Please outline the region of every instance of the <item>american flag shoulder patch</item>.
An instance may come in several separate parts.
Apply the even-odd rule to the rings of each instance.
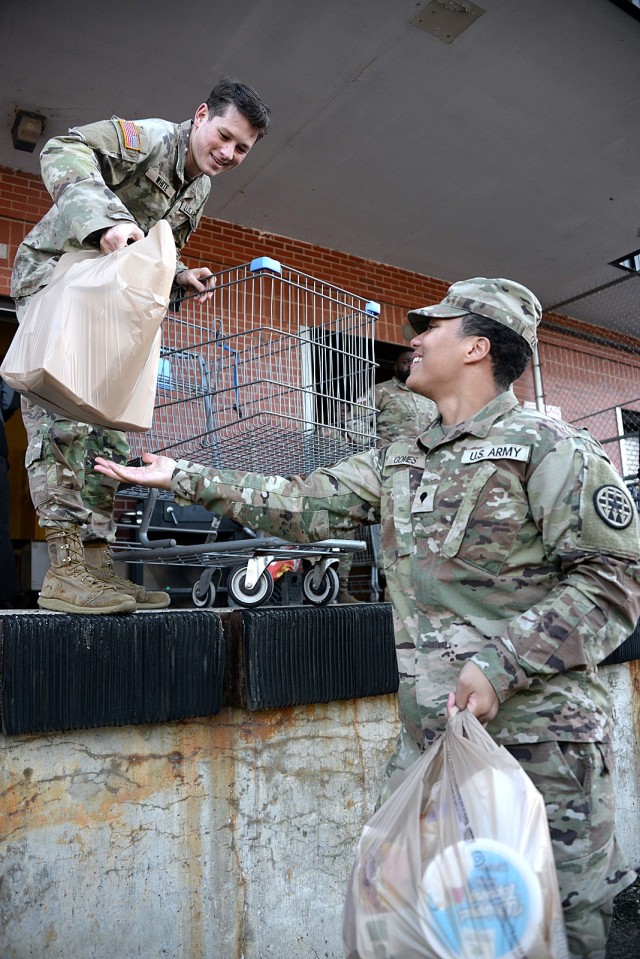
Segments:
[[[125,149],[126,148],[133,151],[140,151],[140,136],[134,122],[118,118],[118,122],[120,126],[123,136]]]

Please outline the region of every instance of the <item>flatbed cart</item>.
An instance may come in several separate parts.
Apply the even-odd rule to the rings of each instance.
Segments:
[[[137,548],[132,544],[114,552],[114,558],[129,563],[152,563],[203,567],[202,571],[192,590],[192,599],[196,607],[211,607],[215,605],[218,588],[215,578],[220,569],[228,569],[226,591],[233,603],[239,606],[251,607],[268,603],[272,596],[275,584],[270,571],[272,564],[291,560],[298,566],[302,566],[301,588],[304,599],[312,605],[327,605],[335,599],[339,590],[338,568],[340,557],[366,548],[366,542],[358,540],[329,539],[311,543],[295,544],[278,537],[265,537],[243,528],[246,538],[219,542],[211,538],[200,544],[178,544],[175,539],[154,540],[148,538],[147,527],[157,499],[157,490],[151,490],[144,507],[144,516],[139,529],[141,541],[148,543]]]
[[[129,434],[132,457],[138,460],[144,452],[162,453],[217,468],[281,475],[303,474],[375,445],[375,408],[356,401],[374,394],[374,325],[380,311],[379,305],[290,269],[267,256],[217,274],[212,297],[201,304],[196,296],[184,297],[164,320],[157,389],[152,426],[148,432]],[[302,546],[242,529],[242,539],[220,542],[214,524],[203,542],[181,544],[179,523],[168,540],[149,538],[158,492],[128,487],[125,495],[145,503],[135,524],[119,530],[113,558],[124,562],[198,566],[202,571],[191,592],[195,605],[210,605],[215,599],[214,570],[228,569],[228,594],[239,605],[260,605],[271,597],[269,565],[282,560],[301,561],[305,569],[302,582],[304,599],[317,605],[332,602],[339,590],[336,568],[342,555],[366,548],[361,540],[336,539]]]

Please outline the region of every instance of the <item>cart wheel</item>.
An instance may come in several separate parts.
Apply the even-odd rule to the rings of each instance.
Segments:
[[[328,567],[325,571],[318,585],[314,585],[313,580],[314,572],[313,568],[307,571],[302,580],[302,589],[304,597],[312,604],[317,606],[330,604],[338,595],[340,586],[338,574],[333,567]]]
[[[227,582],[227,591],[231,599],[240,606],[247,607],[257,606],[269,600],[273,594],[274,582],[267,570],[263,571],[252,588],[248,588],[246,584],[247,566],[239,566],[230,571]]]
[[[213,583],[209,582],[208,586],[201,592],[199,579],[194,585],[192,589],[192,600],[195,606],[199,608],[213,607],[215,602],[216,594],[216,589]]]

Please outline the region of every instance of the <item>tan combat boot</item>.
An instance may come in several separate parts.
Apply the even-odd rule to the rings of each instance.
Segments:
[[[336,598],[336,604],[359,604],[362,602],[356,597],[350,593],[348,588],[341,588]]]
[[[45,575],[37,603],[41,608],[69,613],[84,614],[108,614],[133,612],[136,608],[133,599],[94,577],[86,567],[80,535],[79,528],[47,527],[45,533],[51,566]]]
[[[343,576],[341,570],[338,570],[339,582],[339,591],[335,601],[336,604],[359,604],[361,601],[354,596],[350,591],[350,586],[349,575]]]
[[[131,597],[135,602],[137,609],[148,610],[165,609],[170,604],[170,597],[168,593],[161,591],[147,591],[143,587],[115,574],[113,567],[113,562],[110,549],[107,543],[103,541],[84,542],[84,549],[85,561],[93,576],[108,585],[113,587],[120,593]]]

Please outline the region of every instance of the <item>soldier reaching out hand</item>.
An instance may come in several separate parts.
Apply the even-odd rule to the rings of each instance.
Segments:
[[[599,444],[588,433],[520,406],[510,386],[525,370],[536,341],[541,306],[530,290],[510,280],[477,278],[452,284],[442,303],[408,313],[416,334],[411,344],[419,359],[412,366],[407,386],[437,403],[440,416],[414,440],[399,440],[302,477],[282,478],[219,470],[161,456],[147,456],[145,467],[129,468],[97,458],[96,470],[112,478],[172,490],[179,503],[196,502],[245,524],[298,541],[321,539],[331,532],[380,522],[387,585],[393,603],[399,675],[400,736],[386,774],[411,764],[431,744],[455,709],[469,708],[486,726],[493,738],[516,757],[545,799],[571,956],[604,959],[613,898],[635,878],[615,840],[610,701],[598,673],[598,664],[630,634],[640,616],[640,541],[636,506]]]

